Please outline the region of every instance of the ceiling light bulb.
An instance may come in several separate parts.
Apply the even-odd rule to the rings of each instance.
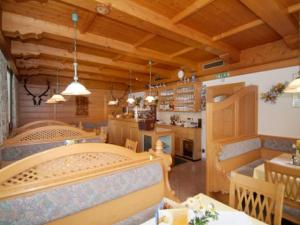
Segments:
[[[132,104],[136,101],[135,100],[133,97],[129,97],[127,100],[127,102],[130,104]]]
[[[156,99],[152,96],[150,95],[145,98],[147,102],[148,101],[150,103],[154,101]]]

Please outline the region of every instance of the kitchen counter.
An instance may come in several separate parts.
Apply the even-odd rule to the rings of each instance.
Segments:
[[[188,158],[193,160],[197,160],[201,159],[201,128],[185,127],[175,125],[165,124],[158,124],[156,123],[155,127],[158,128],[165,128],[170,129],[174,132],[175,140],[175,155]]]
[[[173,129],[171,128],[176,127],[186,129],[200,129],[202,128],[194,127],[187,127],[175,125],[168,124],[164,124],[156,123],[156,126],[159,127],[163,127]]]

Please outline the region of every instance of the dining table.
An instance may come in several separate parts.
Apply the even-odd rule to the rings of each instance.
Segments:
[[[284,153],[270,160],[269,161],[273,163],[279,164],[284,166],[298,169],[300,174],[300,166],[296,166],[292,164],[292,154],[286,153]],[[253,178],[259,179],[261,180],[265,180],[265,171],[264,164],[262,164],[254,168],[253,173]]]
[[[193,197],[194,198],[200,199],[202,205],[208,205],[213,204],[215,208],[215,210],[219,213],[219,217],[218,220],[209,222],[208,225],[219,225],[223,224],[226,225],[228,224],[233,225],[237,225],[241,224],[246,225],[265,225],[267,224],[250,216],[229,206],[224,204],[225,203],[220,202],[213,198],[202,193],[199,194]],[[141,224],[142,225],[156,225],[158,224],[156,218],[153,218]],[[179,224],[183,225],[188,225],[188,223],[186,220],[186,224],[182,223]],[[173,223],[167,225],[170,225],[177,224],[176,221]],[[183,203],[180,204],[184,204],[184,201]]]

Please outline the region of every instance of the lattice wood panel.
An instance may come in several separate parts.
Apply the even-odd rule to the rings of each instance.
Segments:
[[[265,165],[266,172],[266,176],[267,180],[273,183],[278,184],[283,184],[285,187],[284,198],[285,196],[285,201],[290,204],[295,206],[300,207],[300,176],[299,169],[288,166],[284,166],[277,164],[269,162],[266,162]]]
[[[90,132],[86,132],[78,128],[73,127],[69,126],[57,125],[52,125],[54,126],[49,126],[41,127],[26,131],[25,132],[18,135],[5,141],[5,144],[19,144],[32,143],[32,142],[36,143],[43,142],[60,140],[73,139],[95,136],[95,134]]]
[[[55,178],[67,177],[76,174],[92,170],[104,169],[109,167],[121,165],[121,164],[133,161],[130,157],[118,154],[105,152],[88,152],[86,153],[82,153],[71,155],[66,156],[53,160],[34,166],[22,172],[21,172],[1,183],[1,188],[7,188],[39,181],[42,181]]]
[[[273,224],[272,221],[272,213],[274,209],[275,205],[275,203],[274,199],[264,196],[256,192],[250,191],[245,188],[245,187],[237,185],[236,188],[237,206],[236,208],[241,211],[243,211],[249,215],[260,220],[265,222],[268,224]]]
[[[40,127],[52,125],[63,125],[67,126],[68,124],[61,121],[53,120],[39,120],[37,121],[31,122],[24,125],[16,129],[12,132],[16,135],[26,131],[27,130],[28,130]]]

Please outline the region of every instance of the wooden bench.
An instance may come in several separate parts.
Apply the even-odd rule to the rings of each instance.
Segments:
[[[241,138],[233,140],[223,141],[215,144],[214,153],[216,155],[215,160],[215,166],[216,186],[217,188],[213,191],[220,191],[228,193],[229,187],[229,176],[232,170],[242,174],[252,177],[254,168],[261,164],[263,164],[266,159],[270,159],[279,155],[283,153],[294,153],[295,150],[292,147],[293,143],[295,143],[295,139],[289,138],[276,137],[268,136],[252,136],[254,137]]]
[[[13,130],[11,136],[12,137],[21,133],[25,132],[25,131],[40,127],[52,125],[63,125],[68,126],[68,124],[64,122],[56,120],[39,120],[37,121],[31,122],[24,125]]]
[[[171,191],[168,179],[168,173],[172,161],[171,156],[163,154],[135,153],[123,147],[109,144],[97,143],[86,143],[74,145],[63,146],[39,153],[18,161],[0,170],[0,224],[13,224],[17,225],[30,224],[66,224],[79,225],[99,224],[103,225],[110,224],[127,224],[134,225],[140,224],[154,216],[157,208],[163,197],[175,199],[174,193]]]
[[[60,146],[65,145],[67,140],[78,142],[98,142],[98,143],[106,141],[106,136],[100,135],[96,135],[92,132],[87,132],[75,127],[60,125],[52,125],[48,126],[40,127],[26,131],[12,138],[7,139],[1,147],[0,145],[1,165],[2,167],[7,165],[15,161],[36,153],[52,148]]]

